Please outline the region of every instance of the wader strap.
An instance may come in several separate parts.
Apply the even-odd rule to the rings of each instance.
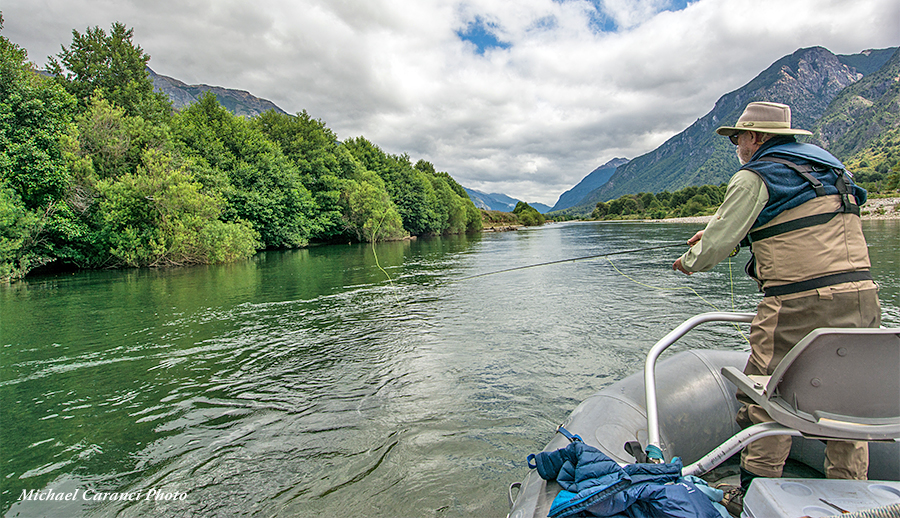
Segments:
[[[860,209],[858,204],[851,202],[850,197],[852,193],[852,185],[848,177],[850,175],[848,171],[844,170],[842,171],[838,171],[838,179],[835,185],[841,197],[843,212],[848,212],[860,216]]]
[[[764,288],[764,294],[765,297],[786,295],[848,282],[873,280],[870,271],[855,271],[828,275],[804,281],[779,286]]]
[[[751,232],[747,235],[750,243],[758,241],[784,233],[808,227],[826,223],[842,212],[831,212],[802,217],[797,219],[778,224],[759,230]]]
[[[825,196],[825,192],[823,184],[809,173],[815,170],[812,166],[801,166],[791,161],[777,157],[765,156],[758,159],[760,161],[765,161],[779,163],[788,167],[798,173],[812,185],[816,193],[816,196]]]

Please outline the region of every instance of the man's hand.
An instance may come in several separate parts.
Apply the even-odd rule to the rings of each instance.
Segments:
[[[680,257],[679,259],[677,259],[673,265],[673,270],[677,270],[682,272],[688,275],[690,275],[693,273],[688,271],[683,267],[682,262]]]
[[[678,258],[672,266],[673,270],[677,270],[689,275],[693,272],[688,271],[683,267],[682,263],[681,258]],[[701,240],[704,231],[700,230],[687,241],[687,245],[692,246]]]
[[[701,240],[704,230],[700,230],[686,242],[690,246],[692,246]]]

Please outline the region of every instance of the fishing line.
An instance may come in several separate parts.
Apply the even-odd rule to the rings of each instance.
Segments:
[[[464,277],[457,280],[468,280],[503,273],[551,265],[597,258],[605,258],[617,273],[637,284],[646,288],[661,291],[674,291],[689,290],[718,312],[719,308],[705,298],[691,287],[687,286],[672,288],[657,287],[641,282],[626,274],[616,267],[610,258],[612,256],[678,247],[682,247],[686,244],[682,241],[663,245],[605,253],[533,264],[494,271]],[[731,294],[732,312],[735,308],[734,293],[734,282],[731,257],[728,257]],[[743,339],[749,343],[749,340],[737,324],[733,324]]]
[[[718,311],[718,308],[701,295],[692,287],[686,286],[671,288],[653,286],[641,282],[631,277],[620,270],[612,263],[611,259],[607,257],[606,259],[616,272],[635,283],[641,286],[651,289],[661,291],[674,291],[689,290],[706,303]]]
[[[388,280],[394,293],[399,305],[399,296],[397,296],[391,277],[388,273],[380,264],[377,254],[376,249],[377,237],[377,233],[385,218],[389,210],[385,210],[384,214],[378,224],[373,231],[372,240],[372,250],[376,265],[381,272],[384,273]]]
[[[651,289],[661,291],[674,291],[689,290],[707,304],[717,311],[720,311],[718,307],[698,293],[694,288],[687,286],[671,288],[653,286],[639,281],[626,274],[617,268],[610,258],[606,257],[607,260],[616,272],[631,281],[641,286]],[[732,269],[732,262],[730,257],[728,258],[730,281],[731,292],[732,312],[735,308],[734,299],[734,285]],[[749,339],[745,335],[740,327],[735,323],[732,324],[744,340],[749,343]]]
[[[458,281],[468,280],[503,273],[551,265],[584,260],[626,254],[669,248],[680,247],[684,247],[684,241],[675,243],[651,247],[613,252],[559,260],[516,267],[483,273],[460,278]]]
[[[467,280],[527,269],[597,258],[605,258],[617,273],[637,284],[646,288],[661,291],[674,291],[689,290],[711,307],[717,311],[720,309],[697,292],[694,288],[687,286],[672,288],[658,287],[641,282],[626,274],[616,267],[609,257],[613,256],[679,247],[683,247],[686,244],[682,241],[661,245],[606,253],[551,261],[515,267],[468,276],[456,280],[459,281]],[[732,312],[735,308],[734,291],[734,282],[731,257],[728,257],[731,294]],[[392,280],[386,271],[380,266],[374,246],[375,237],[373,234],[373,255],[375,255],[376,264],[387,277],[393,287]],[[733,324],[741,336],[749,343],[749,340],[737,324]],[[375,231],[377,235],[377,229],[381,225],[381,221]]]

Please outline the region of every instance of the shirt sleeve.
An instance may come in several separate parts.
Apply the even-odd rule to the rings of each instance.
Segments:
[[[708,271],[731,254],[733,250],[748,232],[768,201],[768,192],[764,181],[752,171],[739,170],[731,179],[727,187],[724,201],[706,227],[701,240],[692,246],[681,258],[682,266],[689,272]]]

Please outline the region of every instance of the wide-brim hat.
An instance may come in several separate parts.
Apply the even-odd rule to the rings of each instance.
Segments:
[[[730,136],[742,131],[751,131],[783,135],[813,135],[809,131],[795,128],[791,128],[791,111],[789,106],[783,104],[767,102],[753,102],[748,104],[744,111],[734,126],[721,126],[716,131],[717,135]]]

